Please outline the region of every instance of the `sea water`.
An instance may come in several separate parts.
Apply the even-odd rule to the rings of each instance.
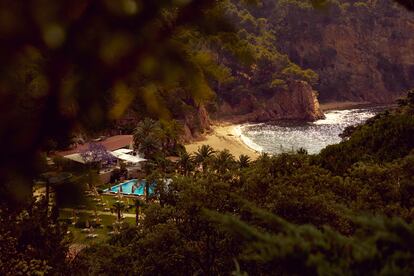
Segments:
[[[318,153],[324,148],[329,145],[341,142],[340,135],[346,127],[360,124],[384,110],[384,107],[375,107],[373,108],[368,108],[341,110],[334,110],[325,112],[326,118],[312,122],[289,122],[249,124],[238,126],[236,129],[237,134],[244,143],[249,147],[259,152],[265,152],[273,154],[277,154],[287,152],[292,152],[302,148],[306,149],[310,155]]]

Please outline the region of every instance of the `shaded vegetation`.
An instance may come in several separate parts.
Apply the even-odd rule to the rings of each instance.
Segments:
[[[161,274],[179,275],[184,273],[207,275],[241,273],[256,275],[281,274],[310,275],[353,274],[396,274],[409,275],[413,273],[411,264],[414,256],[412,244],[414,235],[413,220],[414,147],[406,137],[413,131],[410,124],[400,127],[400,116],[412,119],[414,111],[409,96],[397,109],[384,113],[357,129],[343,142],[324,150],[320,155],[310,156],[303,152],[273,156],[264,154],[252,162],[247,162],[243,156],[238,163],[227,151],[216,152],[206,147],[200,148],[194,161],[200,163],[200,170],[179,170],[162,195],[162,205],[152,204],[144,207],[145,218],[136,230],[132,228],[111,239],[107,245],[101,245],[84,250],[76,259],[73,268],[77,273],[110,274],[116,271],[146,275]],[[387,123],[387,130],[381,133],[388,136],[374,149],[368,145],[380,132],[374,130]],[[360,158],[348,162],[342,161],[345,146],[348,153],[356,152]],[[185,155],[178,166],[183,169],[192,157]],[[348,166],[346,171],[328,166],[336,163]],[[402,150],[394,150],[390,145],[399,142]],[[111,248],[115,249],[113,257],[103,252]],[[107,267],[101,254],[113,264]],[[325,158],[337,158],[335,162],[325,162]],[[360,137],[363,132],[366,146]],[[390,155],[383,157],[388,150]]]
[[[397,109],[380,115],[348,133],[345,142],[327,148],[315,157],[303,152],[273,156],[264,154],[254,161],[244,156],[234,157],[227,151],[220,151],[204,146],[193,157],[178,146],[181,124],[168,120],[172,117],[182,120],[216,94],[236,100],[251,87],[263,95],[286,89],[286,82],[298,80],[317,81],[314,71],[303,69],[278,52],[274,46],[275,36],[268,28],[267,22],[237,1],[127,1],[72,1],[67,3],[52,1],[0,1],[0,105],[2,109],[0,136],[3,151],[0,158],[0,274],[5,275],[172,275],[195,274],[203,275],[232,274],[413,274],[414,207],[413,90]],[[59,209],[74,203],[72,199],[87,184],[94,190],[96,163],[82,168],[56,157],[54,165],[48,165],[44,153],[71,145],[73,132],[82,131],[94,134],[111,127],[130,108],[138,110],[143,106],[141,116],[161,117],[160,122],[149,119],[123,129],[134,133],[134,145],[151,160],[145,165],[147,204],[137,200],[131,206],[115,201],[111,206],[119,221],[126,209],[134,209],[135,225],[121,230],[108,240],[85,248],[72,259],[68,256],[71,240],[66,231],[68,221],[59,220]],[[34,178],[45,187],[44,196],[34,197]],[[280,1],[306,9],[312,6],[302,1]],[[180,156],[177,164],[165,158],[170,152]],[[150,198],[148,184],[157,182],[154,195]],[[365,9],[366,3],[354,3],[355,8]],[[86,221],[79,221],[77,227],[86,227]],[[325,1],[314,1],[313,5],[323,5]],[[229,22],[241,27],[236,31]]]

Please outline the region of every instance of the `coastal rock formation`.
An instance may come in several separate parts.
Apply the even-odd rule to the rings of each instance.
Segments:
[[[211,121],[208,113],[204,105],[201,104],[197,106],[197,112],[187,114],[183,120],[184,132],[182,139],[186,142],[199,138],[202,133],[211,131]]]
[[[301,81],[291,81],[288,85],[288,89],[281,91],[274,91],[270,96],[264,97],[259,97],[253,93],[249,93],[244,96],[239,98],[237,102],[230,103],[228,102],[222,102],[216,115],[219,118],[236,123],[251,122],[263,122],[279,120],[296,120],[313,121],[324,117],[323,113],[320,109],[317,94],[307,82]]]
[[[414,15],[392,1],[348,1],[342,0],[322,11],[311,8],[305,8],[294,4],[278,5],[273,1],[265,1],[261,16],[267,17],[277,35],[280,50],[288,55],[291,60],[304,68],[310,68],[319,74],[320,80],[315,87],[320,93],[320,101],[368,101],[378,103],[392,101],[401,95],[403,90],[414,87]]]
[[[184,141],[193,140],[210,130],[210,116],[216,120],[224,120],[236,122],[262,122],[287,119],[312,121],[323,117],[317,97],[323,102],[342,101],[384,103],[392,101],[410,87],[414,87],[414,13],[410,13],[390,0],[341,0],[329,1],[329,7],[325,9],[315,9],[309,1],[289,0],[263,0],[257,5],[240,5],[239,1],[227,1],[226,9],[230,21],[238,28],[237,35],[238,45],[227,44],[226,39],[222,41],[227,47],[216,47],[208,43],[202,47],[206,51],[200,56],[208,57],[209,63],[218,63],[219,67],[200,65],[208,79],[209,87],[216,92],[215,97],[208,98],[203,106],[191,98],[193,87],[160,88],[156,95],[160,105],[165,106],[165,113],[184,124]],[[147,109],[145,99],[138,95],[132,106],[121,120],[110,129],[115,134],[132,133],[139,120],[145,117],[155,117],[159,115]]]

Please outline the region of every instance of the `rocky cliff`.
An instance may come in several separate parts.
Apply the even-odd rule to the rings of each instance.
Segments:
[[[201,134],[211,131],[211,121],[208,112],[203,104],[197,106],[196,112],[188,113],[182,121],[183,122],[184,132],[182,139],[186,142],[199,138]]]
[[[414,86],[414,13],[407,11],[390,0],[362,1],[341,0],[322,10],[317,10],[294,3],[274,4],[278,1],[266,1],[260,12],[261,16],[267,17],[278,37],[278,45],[281,51],[288,54],[291,60],[305,68],[310,68],[317,72],[320,78],[319,82],[315,87],[319,92],[321,101],[341,101],[348,100],[355,101],[388,102],[401,95],[402,91]]]
[[[215,116],[222,119],[236,123],[251,122],[263,122],[279,120],[298,120],[313,121],[324,117],[323,113],[320,109],[317,94],[307,82],[301,81],[292,81],[288,83],[288,89],[280,91],[275,91],[266,97],[260,96],[254,93],[247,93],[243,96],[239,96],[235,102],[228,101],[224,101],[220,104],[219,109]]]
[[[227,43],[228,35],[218,39],[218,45],[206,44],[202,57],[208,57],[214,65],[203,64],[204,74],[209,77],[209,84],[217,95],[205,103],[208,108],[198,104],[190,97],[192,91],[187,87],[181,87],[170,90],[164,89],[157,91],[162,103],[171,112],[171,117],[184,123],[186,141],[195,138],[210,129],[210,116],[216,120],[224,120],[236,122],[262,122],[287,119],[312,121],[323,117],[317,98],[322,101],[360,101],[378,103],[390,102],[402,94],[403,90],[414,87],[414,13],[410,13],[390,0],[330,0],[330,5],[324,9],[314,9],[307,1],[293,0],[262,0],[258,6],[245,6],[236,1],[227,2],[226,13],[237,28],[237,44]],[[145,109],[141,101],[137,101],[135,109],[142,117]]]

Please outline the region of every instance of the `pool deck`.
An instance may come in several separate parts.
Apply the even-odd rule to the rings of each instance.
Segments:
[[[145,195],[128,194],[121,193],[108,191],[104,191],[102,194],[102,195],[119,196],[127,198],[141,198],[145,199]]]
[[[130,179],[112,186],[104,190],[102,194],[107,195],[115,196],[118,195],[133,198],[141,197],[144,198],[146,197],[145,192],[146,179]],[[125,188],[125,192],[123,191],[119,191],[119,189],[118,188],[130,183],[131,182],[136,182],[131,186],[136,186],[138,183],[138,185],[132,194],[132,189],[131,187],[131,192],[129,192],[129,187]],[[153,183],[153,184],[149,186],[149,191],[150,195],[154,193],[154,188],[155,190],[154,184],[156,183]],[[141,192],[137,193],[135,193],[138,189]]]

